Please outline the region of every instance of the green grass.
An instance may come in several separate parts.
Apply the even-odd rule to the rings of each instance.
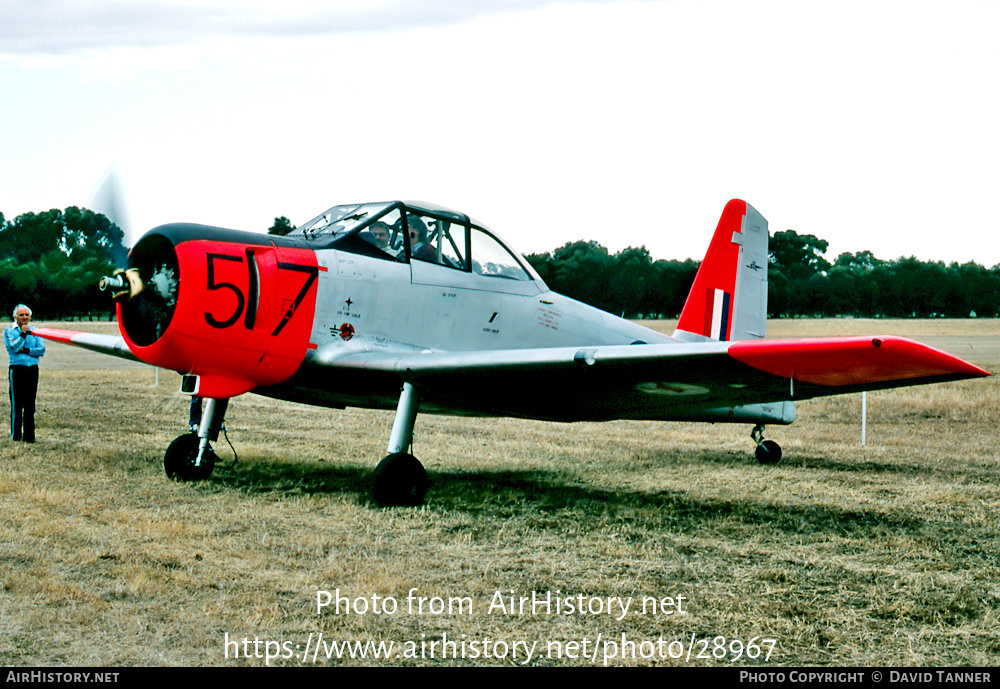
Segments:
[[[624,422],[573,424],[419,416],[414,445],[432,480],[425,507],[379,510],[367,496],[367,474],[384,453],[393,414],[358,410],[333,411],[245,396],[233,401],[226,419],[240,462],[200,484],[171,483],[162,474],[162,450],[186,425],[186,399],[176,393],[176,375],[162,372],[156,388],[151,369],[51,344],[43,364],[38,445],[5,444],[0,463],[0,662],[10,665],[263,665],[263,652],[302,648],[312,638],[420,644],[447,639],[466,642],[466,657],[372,660],[319,658],[318,664],[514,665],[527,658],[482,658],[484,642],[536,644],[532,665],[601,665],[605,646],[594,660],[546,654],[550,643],[609,641],[695,641],[709,658],[611,658],[615,665],[727,665],[731,657],[711,658],[712,638],[777,641],[767,665],[818,666],[996,665],[1000,660],[1000,452],[997,448],[1000,389],[997,378],[869,394],[868,445],[860,448],[860,401],[857,396],[802,402],[795,425],[767,429],[785,450],[781,465],[763,468],[752,459],[748,426]],[[550,593],[587,599],[684,597],[685,614],[508,614],[488,611],[497,594]],[[973,362],[997,371],[998,325],[990,321],[875,322],[866,332],[966,338]],[[393,598],[401,605],[396,614],[316,614],[316,591],[337,591],[352,599]],[[472,614],[414,614],[404,608],[411,589],[417,597],[471,599]],[[771,335],[842,332],[852,321],[772,323]],[[226,657],[226,635],[262,657]],[[222,442],[215,447],[223,461],[233,455]],[[299,665],[300,659],[276,658],[270,664]],[[766,664],[743,655],[736,666]]]

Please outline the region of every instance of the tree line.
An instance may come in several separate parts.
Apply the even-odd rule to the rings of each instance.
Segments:
[[[74,206],[63,210],[55,209],[40,213],[25,213],[9,221],[0,212],[0,303],[9,314],[18,303],[27,303],[32,309],[34,318],[56,320],[75,317],[110,318],[114,312],[112,301],[97,289],[99,279],[125,263],[127,255],[122,230],[101,214]]]
[[[964,264],[920,261],[912,257],[886,261],[877,258],[868,251],[841,254],[831,263],[825,257],[829,242],[810,235],[788,230],[771,235],[768,308],[770,317],[942,317],[1000,317],[1000,264],[988,269],[972,261]],[[104,215],[82,208],[71,208],[23,214],[9,221],[0,212],[0,303],[8,311],[21,302],[31,305],[37,319],[111,318],[114,311],[110,298],[96,289],[100,277],[127,263],[123,232]],[[696,260],[653,260],[645,247],[631,247],[613,254],[596,241],[575,241],[545,254],[533,254],[526,257],[551,289],[625,318],[674,318],[680,313],[698,268]],[[279,217],[268,231],[273,234],[285,234],[293,227],[286,217]]]
[[[840,254],[831,264],[824,256],[829,242],[788,230],[771,235],[769,243],[768,308],[769,317],[1000,317],[1000,264],[988,269],[977,263],[924,262],[910,256],[893,260],[879,260],[869,251]],[[672,318],[679,315],[700,263],[695,261],[653,260],[645,247],[629,247],[614,255],[596,241],[571,242],[550,253],[528,255],[527,259],[551,289],[625,318]]]

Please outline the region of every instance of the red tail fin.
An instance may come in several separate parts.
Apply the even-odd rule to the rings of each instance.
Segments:
[[[767,267],[767,221],[747,202],[734,199],[726,205],[705,257],[699,269],[677,325],[675,336],[681,339],[710,339],[724,341],[763,338],[766,331]]]

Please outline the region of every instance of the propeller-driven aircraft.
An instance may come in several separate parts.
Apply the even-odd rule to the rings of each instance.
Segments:
[[[464,214],[424,203],[388,202],[335,206],[284,237],[189,224],[168,224],[147,232],[131,250],[128,267],[101,281],[114,297],[121,337],[43,328],[34,329],[42,337],[181,372],[181,392],[208,400],[200,429],[175,439],[165,452],[165,473],[179,480],[207,479],[216,463],[213,449],[230,399],[247,392],[333,408],[356,407],[396,410],[386,456],[374,470],[373,497],[381,505],[420,504],[427,489],[426,471],[410,452],[417,413],[515,417],[559,421],[630,419],[752,423],[756,456],[761,463],[778,462],[781,447],[763,437],[764,425],[792,423],[797,399],[971,378],[990,374],[945,352],[897,336],[766,340],[768,233],[766,220],[749,204],[735,199],[726,206],[672,336],[661,334],[550,291],[528,262],[489,229]]]

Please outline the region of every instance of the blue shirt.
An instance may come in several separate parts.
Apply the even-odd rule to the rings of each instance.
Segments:
[[[42,339],[30,332],[22,337],[19,326],[13,324],[4,331],[4,339],[11,365],[32,366],[37,366],[39,358],[45,354],[45,345]],[[25,347],[27,351],[23,352]]]

